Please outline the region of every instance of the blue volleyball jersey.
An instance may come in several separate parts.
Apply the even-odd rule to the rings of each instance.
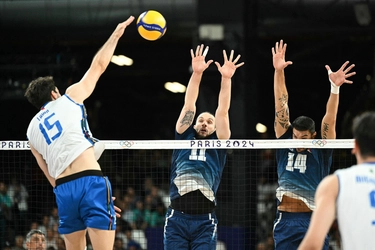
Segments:
[[[171,174],[170,193],[170,199],[173,200],[185,194],[199,189],[206,198],[216,203],[216,194],[221,178],[226,161],[226,149],[213,149],[202,148],[198,149],[174,149],[172,156]],[[175,133],[175,140],[194,140],[196,133],[192,125],[182,134]],[[214,139],[218,139],[215,131],[214,133],[207,138],[209,140]]]
[[[314,198],[317,187],[321,180],[330,173],[330,169],[332,162],[333,149],[322,149],[312,148],[298,153],[296,149],[288,148],[284,148],[282,149],[277,149],[276,154],[278,178],[278,182],[279,186],[276,193],[277,198],[281,201],[283,195],[284,195],[304,201],[309,208],[313,210],[315,207]],[[278,139],[292,139],[292,126],[290,126],[284,135]]]

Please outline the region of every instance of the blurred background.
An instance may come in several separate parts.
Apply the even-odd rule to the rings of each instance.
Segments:
[[[107,39],[118,23],[133,15],[137,18],[144,11],[153,9],[162,13],[167,21],[167,32],[160,40],[146,41],[137,33],[135,21],[127,28],[116,49],[115,55],[126,55],[134,60],[134,65],[121,67],[111,63],[100,79],[93,94],[85,103],[89,113],[89,122],[94,136],[102,140],[141,139],[173,139],[174,127],[184,100],[184,93],[171,93],[164,88],[165,82],[179,82],[187,86],[191,73],[190,69],[191,59],[189,50],[202,43],[211,46],[207,58],[223,63],[222,50],[234,50],[246,64],[238,69],[233,80],[232,103],[230,112],[232,132],[232,138],[274,138],[273,127],[274,110],[273,87],[273,70],[271,48],[282,38],[288,45],[286,59],[294,62],[285,71],[292,120],[301,114],[312,117],[319,127],[330,91],[325,65],[329,64],[334,72],[347,60],[356,64],[357,75],[351,78],[355,84],[343,86],[340,91],[340,102],[337,126],[338,138],[349,138],[351,118],[362,110],[375,109],[374,56],[374,38],[375,34],[374,17],[375,1],[342,0],[177,0],[40,0],[6,1],[2,0],[0,4],[0,109],[1,119],[0,140],[26,140],[26,131],[29,121],[37,111],[23,96],[25,89],[30,81],[39,76],[53,75],[62,94],[68,86],[80,80],[88,68],[94,55]],[[213,63],[204,75],[196,111],[215,111],[220,83],[220,75]],[[268,127],[268,131],[262,135],[255,130],[258,122]]]
[[[128,27],[119,42],[114,54],[130,57],[134,63],[130,66],[121,66],[111,63],[101,77],[93,94],[85,102],[93,135],[101,140],[169,140],[174,138],[174,127],[184,101],[184,93],[172,93],[164,88],[165,82],[179,82],[187,86],[191,73],[191,49],[202,43],[211,47],[206,58],[223,63],[222,50],[234,50],[245,63],[233,77],[230,117],[233,139],[263,139],[274,138],[273,126],[274,114],[272,47],[282,38],[288,45],[286,59],[294,62],[285,70],[291,120],[303,114],[314,119],[319,128],[330,92],[325,64],[335,71],[347,60],[355,64],[356,75],[350,79],[355,83],[341,87],[337,127],[337,138],[352,138],[350,130],[352,117],[365,110],[375,110],[375,19],[375,1],[346,0],[153,0],[0,0],[0,141],[13,140],[26,140],[26,128],[37,111],[24,97],[25,90],[30,81],[40,76],[53,75],[61,94],[72,84],[80,80],[88,68],[94,55],[105,42],[118,24],[132,15],[137,17],[146,10],[158,10],[167,20],[167,33],[157,41],[147,41],[138,34],[135,21]],[[233,150],[228,153],[228,165],[225,169],[218,193],[219,206],[217,212],[221,224],[219,239],[225,242],[227,249],[255,249],[255,244],[267,241],[272,245],[272,226],[275,208],[274,191],[277,186],[275,155],[273,150]],[[126,217],[129,196],[147,202],[149,193],[168,201],[169,168],[171,150],[106,150],[100,161],[111,180],[119,207],[125,208],[122,218]],[[25,185],[24,195],[29,196],[28,213],[16,212],[21,216],[26,214],[30,222],[40,221],[50,214],[57,219],[53,192],[29,151],[2,150],[0,154],[0,193],[4,192],[6,184],[11,191],[21,183]],[[203,75],[196,112],[215,112],[220,84],[220,74],[213,63]],[[1,232],[9,232],[9,239],[30,227],[28,221],[20,216],[17,220],[9,219],[13,231],[0,227],[0,247],[6,245]],[[349,149],[340,149],[334,155],[332,170],[348,167],[354,162]],[[146,233],[148,242],[155,250],[158,243],[162,250],[162,229],[150,227]],[[268,130],[262,134],[256,130],[257,124],[263,124]],[[13,185],[13,179],[20,182]]]

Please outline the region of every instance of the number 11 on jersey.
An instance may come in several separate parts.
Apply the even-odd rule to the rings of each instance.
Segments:
[[[206,149],[202,148],[201,149],[195,149],[195,148],[191,150],[191,153],[189,157],[190,160],[195,160],[206,161],[206,158],[205,153]],[[198,153],[197,151],[199,150],[199,155],[196,153]]]

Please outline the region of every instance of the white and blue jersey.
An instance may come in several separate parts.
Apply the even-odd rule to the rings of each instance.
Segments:
[[[66,95],[64,95],[59,98],[44,105],[31,121],[27,130],[27,137],[31,144],[43,157],[47,164],[49,173],[53,178],[57,178],[79,155],[88,148],[94,145],[97,140],[92,137],[87,121],[87,116],[85,108],[83,104],[79,104],[75,102]]]
[[[27,130],[27,136],[32,146],[40,153],[47,164],[49,175],[56,179],[56,184],[54,191],[58,208],[60,221],[59,222],[59,234],[69,234],[78,231],[84,230],[88,227],[104,230],[115,230],[116,226],[116,218],[112,196],[112,187],[107,177],[103,176],[101,170],[87,170],[79,172],[60,178],[58,178],[69,165],[80,155],[87,149],[94,146],[95,156],[98,159],[104,147],[100,148],[95,146],[98,140],[92,137],[87,121],[87,117],[86,110],[83,104],[78,104],[66,95],[64,95],[59,98],[44,105],[31,121]]]
[[[337,220],[342,241],[342,249],[374,249],[375,223],[375,162],[366,162],[361,164],[350,167],[351,168],[337,170],[334,174],[338,177],[339,183],[339,192],[336,200]]]
[[[332,162],[333,149],[318,149],[314,148],[308,149],[302,152],[297,152],[295,149],[289,148],[277,149],[276,153],[278,180],[279,187],[276,192],[277,199],[281,202],[283,195],[302,200],[313,211],[315,207],[314,198],[317,187],[321,180],[330,173],[330,169]],[[278,139],[292,139],[292,126],[290,126],[284,135],[283,135]]]
[[[171,173],[170,194],[170,199],[173,200],[188,193],[199,189],[203,195],[209,200],[216,203],[216,194],[221,178],[226,161],[226,149],[215,149],[201,148],[199,149],[174,149],[172,157]],[[185,132],[181,134],[175,133],[175,140],[194,140],[196,133],[192,125]],[[205,139],[217,139],[216,133],[214,133]]]

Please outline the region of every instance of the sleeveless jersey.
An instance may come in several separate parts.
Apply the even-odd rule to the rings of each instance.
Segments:
[[[349,168],[337,170],[334,174],[339,178],[339,193],[336,201],[337,211],[337,217],[342,243],[343,249],[374,249],[375,239],[374,241],[375,233],[375,162],[371,163],[365,163],[353,166]]]
[[[226,161],[226,149],[215,149],[202,148],[198,149],[177,149],[173,150],[172,159],[171,170],[170,199],[173,200],[185,194],[199,189],[205,197],[216,204],[216,194],[221,178]],[[179,134],[175,131],[175,140],[194,140],[196,133],[192,125],[183,133]],[[207,138],[208,140],[213,139],[218,139],[215,132]]]
[[[30,143],[43,157],[47,164],[49,173],[53,178],[57,178],[79,155],[88,148],[94,145],[96,139],[91,137],[91,133],[87,121],[87,115],[84,105],[76,103],[66,95],[64,95],[54,101],[49,102],[34,116],[29,125],[27,131],[27,137]]]
[[[297,152],[296,149],[288,148],[284,148],[282,149],[277,149],[276,153],[278,180],[279,187],[277,188],[276,195],[279,201],[281,201],[283,195],[302,200],[311,210],[315,210],[314,196],[318,185],[322,179],[330,173],[330,169],[332,162],[332,157],[333,149],[318,149],[316,148],[308,149],[302,152]],[[293,126],[290,126],[284,135],[278,139],[292,139]]]

